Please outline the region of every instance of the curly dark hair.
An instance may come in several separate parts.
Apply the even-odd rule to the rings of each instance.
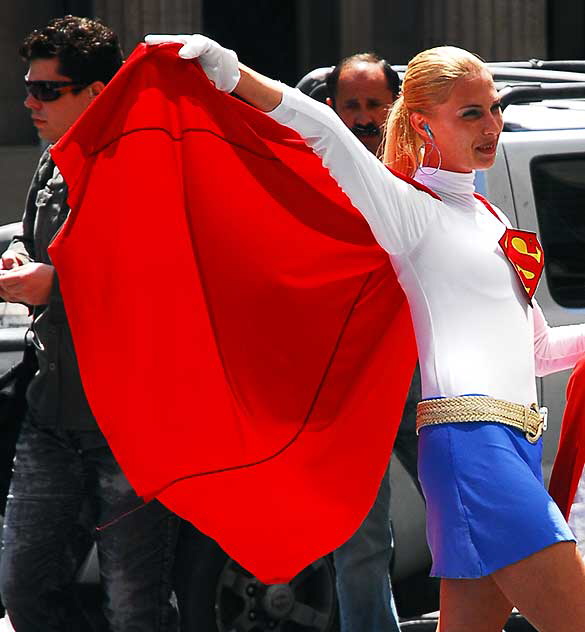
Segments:
[[[88,85],[94,81],[108,82],[122,65],[123,56],[118,37],[115,32],[96,19],[68,15],[63,17],[52,19],[45,27],[35,30],[26,37],[18,52],[27,63],[36,59],[46,59],[57,58],[59,62],[59,73],[80,84]]]
[[[359,62],[365,62],[379,65],[384,72],[386,79],[388,88],[395,98],[399,95],[400,89],[400,81],[397,73],[385,59],[381,58],[375,53],[368,52],[366,53],[358,53],[343,59],[336,65],[326,78],[326,82],[328,93],[334,104],[337,93],[337,87],[340,75],[343,69]]]

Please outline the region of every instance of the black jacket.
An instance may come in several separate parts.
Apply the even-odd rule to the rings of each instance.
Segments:
[[[56,272],[48,304],[34,307],[32,328],[39,368],[28,389],[27,398],[30,411],[37,424],[58,426],[63,428],[83,430],[96,430],[97,426],[84,393],[70,330],[65,311]],[[23,234],[15,237],[9,248],[17,253],[23,263],[34,261],[52,265],[47,250],[50,243],[67,218],[69,211],[66,201],[67,187],[47,150],[41,158],[30,187],[23,219]]]

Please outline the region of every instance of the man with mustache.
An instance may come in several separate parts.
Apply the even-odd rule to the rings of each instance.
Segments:
[[[399,77],[387,61],[372,53],[359,53],[343,59],[329,74],[326,81],[329,95],[326,103],[333,108],[342,120],[372,153],[377,153],[382,137],[382,129],[389,109],[399,93]]]
[[[399,621],[391,586],[389,571],[394,549],[390,520],[390,494],[389,471],[387,470],[382,481],[375,503],[359,529],[348,541],[332,554],[336,570],[341,632],[359,632],[363,630],[374,632],[399,632]],[[326,101],[369,151],[377,155],[382,139],[382,133],[388,112],[399,93],[400,87],[398,75],[388,62],[373,53],[358,53],[342,60],[326,78],[328,97]],[[395,451],[417,485],[415,420],[417,403],[420,399],[420,374],[417,367],[407,400],[401,425],[395,443]]]

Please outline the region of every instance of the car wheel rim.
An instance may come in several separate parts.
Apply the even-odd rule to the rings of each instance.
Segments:
[[[335,588],[335,576],[332,564],[327,558],[321,558],[306,568],[287,584],[265,585],[232,560],[228,560],[221,574],[218,582],[216,604],[216,616],[219,632],[330,632],[336,617],[337,603]]]

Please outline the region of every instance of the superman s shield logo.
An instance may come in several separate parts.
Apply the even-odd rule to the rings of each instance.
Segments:
[[[516,229],[507,228],[499,241],[499,243],[505,254],[515,270],[530,301],[534,295],[544,267],[544,255],[542,247],[535,233]]]

